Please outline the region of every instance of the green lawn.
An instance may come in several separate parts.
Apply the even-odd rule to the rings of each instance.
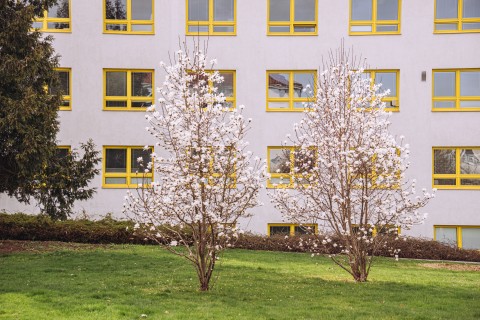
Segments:
[[[206,293],[199,292],[193,268],[185,261],[153,246],[115,246],[108,248],[81,250],[68,250],[40,253],[20,253],[0,255],[0,319],[201,319],[480,319],[480,271],[454,271],[426,268],[418,261],[397,261],[380,257],[372,269],[369,283],[355,284],[346,273],[334,265],[329,259],[320,257],[311,258],[308,254],[231,250],[221,257],[213,289]]]

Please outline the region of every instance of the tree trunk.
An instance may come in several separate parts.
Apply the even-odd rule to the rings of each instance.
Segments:
[[[368,258],[363,256],[359,256],[359,257],[355,256],[354,258],[353,256],[353,263],[350,264],[353,277],[356,282],[366,282],[368,277]]]

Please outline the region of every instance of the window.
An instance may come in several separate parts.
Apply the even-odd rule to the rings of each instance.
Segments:
[[[460,248],[467,249],[473,249],[477,250],[480,249],[480,226],[474,226],[470,225],[466,226],[444,225],[438,225],[434,227],[434,239],[440,242],[442,242],[450,245],[454,245]]]
[[[382,84],[380,91],[381,92],[388,90],[391,92],[381,100],[386,103],[386,111],[399,111],[399,70],[366,70],[365,72],[372,80],[374,84]]]
[[[236,84],[236,75],[235,71],[231,70],[217,70],[219,74],[223,77],[223,83],[216,83],[217,89],[217,93],[223,93],[225,98],[225,102],[221,104],[230,109],[234,109],[236,106],[236,94],[235,90]],[[205,72],[209,74],[214,72],[213,70],[205,70]],[[208,83],[212,88],[213,83]],[[207,81],[209,79],[204,79]]]
[[[236,35],[236,0],[187,0],[187,14],[186,35]]]
[[[147,173],[143,172],[147,167],[148,163],[152,161],[151,156],[154,147],[150,147],[146,150],[142,147],[106,146],[103,150],[103,188],[123,188],[138,187],[139,184],[150,184],[153,179],[152,169]],[[140,158],[143,160],[141,165],[138,160]]]
[[[267,71],[267,111],[293,111],[302,112],[314,98],[315,93],[316,75],[316,71],[309,70],[307,71]]]
[[[480,32],[480,0],[435,0],[435,7],[434,33],[455,33]]]
[[[267,235],[270,236],[278,235],[287,236],[294,236],[314,234],[318,233],[318,224],[300,224],[278,223],[268,223]]]
[[[267,154],[268,163],[267,164],[267,168],[270,178],[267,182],[267,187],[272,188],[290,188],[294,187],[294,183],[305,185],[309,183],[309,175],[305,173],[308,172],[314,168],[316,161],[316,154],[315,149],[301,149],[297,147],[278,147],[268,147]]]
[[[56,153],[56,158],[58,158],[60,160],[64,159],[68,156],[71,151],[71,147],[69,146],[57,146]]]
[[[220,148],[218,147],[190,147],[187,152],[189,157],[188,162],[189,171],[191,175],[196,175],[200,174],[199,178],[201,183],[207,183],[211,185],[217,185],[228,184],[229,188],[236,188],[236,169],[235,160],[236,154],[231,147]]]
[[[446,69],[442,70],[433,70],[433,100],[432,111],[480,111],[480,69]]]
[[[153,70],[135,70],[113,69],[104,69],[104,97],[103,110],[143,111],[152,105],[154,100],[153,93]]]
[[[400,26],[401,0],[350,0],[350,12],[349,35],[384,34],[400,34]]]
[[[480,189],[480,147],[443,147],[439,148],[433,148],[433,187],[440,189]]]
[[[58,74],[59,81],[57,86],[49,86],[48,89],[50,94],[54,94],[61,93],[62,97],[61,105],[59,106],[59,110],[71,110],[71,69],[67,68],[55,68],[55,70]]]
[[[317,35],[318,31],[318,16],[317,12],[318,4],[318,0],[268,0],[268,16],[267,35]]]
[[[104,0],[104,33],[118,33],[141,34],[154,34],[154,19],[153,15],[154,9],[154,0]]]
[[[58,0],[58,3],[52,6],[48,11],[44,11],[43,17],[37,17],[34,21],[32,25],[33,28],[45,32],[71,32],[71,27],[70,0]]]

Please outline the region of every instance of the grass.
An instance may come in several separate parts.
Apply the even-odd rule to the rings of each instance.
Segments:
[[[480,272],[425,268],[422,262],[409,260],[396,262],[392,259],[379,258],[372,269],[369,283],[355,284],[345,272],[335,266],[329,259],[321,257],[311,258],[308,254],[233,250],[227,251],[221,258],[213,288],[210,292],[202,293],[197,290],[197,280],[193,269],[186,261],[151,246],[118,246],[33,253],[14,253],[0,255],[0,319],[216,319],[480,319]]]

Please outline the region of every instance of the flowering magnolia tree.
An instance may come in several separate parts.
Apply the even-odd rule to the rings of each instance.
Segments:
[[[387,238],[396,238],[400,230],[422,223],[426,216],[418,211],[435,195],[423,191],[421,195],[416,195],[415,181],[406,181],[405,173],[409,165],[407,161],[409,151],[401,136],[398,140],[389,133],[389,115],[382,100],[388,94],[363,72],[364,63],[356,62],[355,58],[342,47],[335,54],[331,54],[317,80],[315,100],[307,105],[303,119],[294,126],[294,135],[288,135],[286,144],[295,146],[292,159],[286,165],[291,166],[292,190],[277,187],[270,195],[275,207],[282,212],[284,219],[302,224],[318,223],[323,232],[315,239],[331,248],[333,261],[360,282],[366,282],[375,253],[387,244]]]
[[[156,180],[148,186],[139,187],[136,192],[128,192],[124,209],[136,223],[137,231],[174,254],[185,257],[195,266],[202,291],[207,291],[219,253],[231,244],[238,235],[237,220],[250,216],[249,209],[260,205],[257,196],[264,182],[264,163],[258,158],[253,158],[252,153],[246,150],[248,143],[244,139],[252,121],[242,115],[243,105],[237,109],[226,102],[224,93],[230,90],[219,73],[213,70],[215,61],[208,63],[205,55],[196,44],[191,54],[184,44],[185,50],[176,52],[173,64],[167,66],[162,63],[166,73],[165,81],[159,91],[161,96],[157,105],[150,108],[146,117],[149,123],[147,129],[157,140],[156,147],[166,156],[154,155],[154,161],[148,164],[146,171],[153,170]]]

